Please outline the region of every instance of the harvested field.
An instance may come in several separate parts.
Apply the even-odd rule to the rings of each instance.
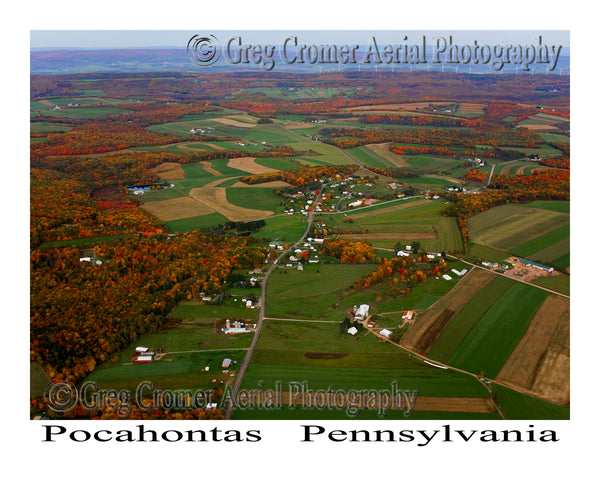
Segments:
[[[472,113],[483,114],[485,110],[486,105],[484,104],[470,103],[464,103],[460,102],[458,110],[457,113]]]
[[[39,100],[39,104],[40,103],[44,105],[50,106],[54,106],[54,104],[49,101],[44,99],[45,100]]]
[[[549,295],[533,318],[527,331],[495,379],[503,383],[525,389],[552,402],[564,404],[569,403],[569,389],[564,388],[569,385],[569,326],[570,308],[568,299],[554,295]]]
[[[232,118],[220,117],[216,118],[211,118],[211,121],[213,121],[224,124],[225,125],[243,128],[247,128],[249,129],[254,127],[256,123],[248,123],[239,121]]]
[[[375,212],[372,211],[353,215],[349,216],[353,219],[365,218],[372,217],[375,215],[379,215],[397,211],[433,202],[430,200],[417,200],[417,201],[406,203],[401,203],[401,204],[379,209]]]
[[[167,180],[181,179],[185,178],[185,174],[180,164],[176,163],[169,162],[165,162],[150,170],[157,175],[162,179]]]
[[[422,411],[466,412],[489,413],[495,413],[496,409],[489,398],[443,397],[417,397],[415,406],[415,410]]]
[[[282,181],[274,181],[262,183],[252,184],[253,185],[247,184],[239,181],[232,185],[232,187],[247,187],[270,188],[279,188],[292,187],[292,185],[286,182]]]
[[[496,410],[489,398],[475,397],[427,397],[417,396],[414,405],[414,410],[425,411],[458,412],[491,413],[495,414]],[[315,404],[315,394],[292,394],[288,391],[276,392],[272,391],[265,391],[260,395],[251,396],[246,399],[251,406],[255,401],[260,406],[262,398],[279,398],[282,405],[296,405]],[[360,394],[349,398],[347,394],[337,393],[327,393],[326,398],[319,395],[319,400],[327,405],[359,405],[362,409],[377,408],[377,398],[367,394]],[[407,406],[401,398],[393,399],[390,410],[406,410]]]
[[[393,164],[398,167],[410,167],[409,163],[400,155],[393,153],[389,150],[389,146],[391,142],[376,144],[369,144],[364,146],[369,149],[378,155],[384,158],[389,161]]]
[[[255,161],[255,157],[241,157],[239,158],[233,158],[229,160],[228,165],[229,167],[248,172],[248,173],[253,174],[257,174],[274,173],[279,172],[279,170],[257,164]]]
[[[143,206],[144,209],[163,221],[169,221],[210,214],[216,210],[203,203],[196,201],[189,197],[178,198],[146,203]]]
[[[226,196],[226,188],[195,188],[191,190],[189,195],[193,199],[206,205],[206,206],[223,215],[232,221],[245,221],[254,220],[270,216],[275,213],[271,211],[249,209],[236,206],[228,202]]]
[[[424,313],[419,318],[403,337],[401,344],[407,348],[422,353],[427,353],[454,315],[462,309],[477,293],[494,279],[495,275],[480,269],[472,269],[452,290]]]
[[[424,232],[410,233],[400,232],[398,233],[377,233],[355,234],[341,234],[340,238],[348,240],[358,241],[369,240],[389,240],[402,239],[407,240],[430,239],[437,239],[438,235],[433,232]]]

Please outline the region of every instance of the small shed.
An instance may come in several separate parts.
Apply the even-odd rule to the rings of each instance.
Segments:
[[[348,334],[354,335],[358,332],[357,328],[353,326],[354,327],[350,327],[347,331],[347,333],[350,333]]]
[[[381,335],[387,338],[389,338],[392,333],[390,330],[386,329],[382,329],[379,333]]]

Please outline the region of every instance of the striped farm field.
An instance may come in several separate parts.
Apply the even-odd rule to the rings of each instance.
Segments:
[[[569,224],[570,218],[569,214],[555,211],[512,204],[492,208],[472,217],[468,221],[470,236],[472,242],[504,251],[510,251],[532,240]],[[568,234],[565,230],[561,230],[562,234]]]
[[[496,276],[493,280],[478,292],[477,296],[469,301],[452,319],[440,335],[429,351],[427,356],[444,363],[449,362],[453,354],[459,347],[484,314],[492,307],[498,297],[508,290],[508,288],[515,283],[509,279],[501,276]]]
[[[402,344],[407,348],[424,354],[428,352],[435,343],[442,332],[450,322],[455,314],[465,307],[472,300],[495,278],[494,274],[481,269],[473,269],[446,295],[424,313],[402,338]]]
[[[556,403],[565,404],[569,402],[569,374],[570,360],[569,347],[570,331],[569,324],[570,308],[568,299],[554,295],[549,295],[534,316],[526,333],[503,366],[496,380],[525,389]]]
[[[361,238],[367,240],[373,240],[375,246],[385,248],[393,248],[396,242],[400,240],[421,241],[422,246],[430,251],[453,250],[460,250],[462,243],[455,218],[441,216],[440,212],[444,205],[443,200],[410,199],[393,203],[361,209],[346,217],[342,215],[335,215],[327,216],[327,224],[332,227],[338,227],[347,238]],[[344,222],[344,218],[351,219],[351,223]]]
[[[500,295],[475,325],[451,357],[448,363],[459,368],[475,373],[483,371],[485,376],[489,378],[495,378],[526,332],[533,317],[549,294],[545,291],[516,281],[507,291]]]
[[[533,259],[534,257],[542,261],[550,262],[563,256],[570,252],[570,225],[563,225],[563,226],[537,237],[508,251],[515,255]]]

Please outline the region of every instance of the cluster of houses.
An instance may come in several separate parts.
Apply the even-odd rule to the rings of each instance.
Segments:
[[[299,270],[303,270],[303,263],[314,264],[319,264],[318,248],[315,245],[323,244],[324,239],[320,238],[307,238],[307,241],[303,243],[303,248],[296,248],[292,254],[285,260],[284,266],[287,268],[293,268],[295,267]],[[281,251],[285,250],[283,246],[277,243],[270,243],[268,247],[272,250]]]

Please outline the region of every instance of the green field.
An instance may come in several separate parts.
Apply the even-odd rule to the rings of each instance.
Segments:
[[[307,217],[302,215],[297,214],[292,216],[282,215],[275,216],[265,219],[266,225],[257,233],[253,235],[258,238],[270,239],[274,241],[289,242],[295,242],[299,240],[307,229]]]
[[[288,170],[295,170],[303,168],[302,166],[297,164],[298,163],[291,162],[285,159],[279,158],[256,158],[255,163],[259,164],[259,165],[283,171]]]
[[[68,108],[61,110],[49,110],[41,112],[44,116],[59,117],[78,119],[88,119],[109,116],[114,116],[123,115],[129,113],[134,113],[131,111],[109,106],[102,106],[100,107],[86,107]]]
[[[174,233],[181,233],[209,227],[216,225],[224,224],[230,221],[226,217],[218,213],[213,213],[206,215],[165,222],[170,231]]]
[[[281,206],[281,198],[273,193],[272,189],[266,188],[255,187],[251,188],[228,188],[226,192],[227,200],[233,204],[242,207],[262,210],[275,211],[279,210]]]
[[[249,333],[232,335],[226,335],[216,330],[214,319],[203,319],[189,322],[170,328],[164,328],[157,332],[140,336],[136,341],[136,344],[152,348],[155,350],[162,346],[167,357],[174,355],[170,352],[194,351],[220,349],[229,349],[248,348],[250,344],[253,334]]]
[[[346,152],[356,159],[361,163],[367,166],[386,168],[395,168],[396,166],[391,162],[373,151],[364,146],[348,149]]]
[[[566,295],[570,295],[570,275],[557,275],[559,276],[545,277],[541,277],[534,280],[531,283]]]
[[[458,250],[462,249],[462,242],[455,218],[443,217],[440,212],[446,203],[442,200],[437,200],[424,204],[417,204],[419,200],[407,199],[358,210],[347,214],[353,222],[344,222],[344,214],[322,216],[330,228],[337,228],[341,231],[367,232],[365,239],[377,247],[386,248],[393,248],[397,242],[401,241],[410,244],[414,239],[415,234],[424,234],[422,238],[417,238],[424,250],[437,252]],[[385,233],[395,234],[391,239],[369,239],[368,234],[382,234]],[[395,205],[407,205],[407,208],[390,211],[384,210]],[[370,212],[372,215],[356,217]],[[433,235],[438,238],[426,238]],[[411,235],[403,237],[403,234]]]
[[[317,366],[282,364],[278,362],[266,364],[252,361],[242,383],[242,389],[252,391],[274,389],[278,384],[281,392],[289,392],[293,395],[303,388],[313,392],[324,390],[351,392],[374,390],[380,392],[391,391],[395,388],[416,393],[416,406],[420,396],[475,397],[488,397],[487,391],[475,379],[453,372],[442,371],[429,367],[400,351],[377,358],[371,355],[348,355],[362,358],[363,366],[344,367],[340,366]],[[352,409],[340,407],[311,408],[300,405],[293,407],[286,406],[282,408],[271,409],[241,408],[234,413],[233,419],[373,419],[434,419],[465,418],[496,419],[501,418],[496,414],[484,414],[414,411],[406,417],[403,410],[389,410],[378,417],[377,410],[366,409],[359,412]],[[404,357],[399,368],[393,365],[395,357]],[[386,364],[384,368],[377,368],[378,363]]]
[[[45,122],[30,122],[30,132],[66,132],[72,129],[74,127],[71,125],[59,123]]]
[[[469,219],[468,223],[471,241],[500,250],[508,251],[549,232],[569,224],[569,215],[547,209],[535,208],[513,204],[508,204],[492,208]],[[563,234],[568,233],[564,229]]]
[[[86,381],[97,382],[98,388],[103,389],[109,388],[118,390],[125,389],[134,391],[140,386],[141,382],[151,382],[156,389],[165,388],[175,389],[194,388],[213,389],[213,379],[228,379],[228,376],[221,374],[221,363],[225,357],[241,363],[245,355],[245,350],[228,350],[224,349],[216,351],[184,353],[149,363],[140,364],[107,362],[86,377]],[[238,369],[235,363],[231,370]],[[210,367],[210,371],[205,371],[206,366]]]
[[[510,355],[527,329],[532,318],[544,300],[548,296],[548,292],[520,283],[515,283],[507,291],[500,295],[472,328],[451,357],[448,363],[453,366],[475,373],[482,371],[486,377],[493,378],[497,375],[506,360]]]
[[[443,363],[448,363],[454,353],[460,346],[485,313],[493,306],[497,299],[507,291],[515,282],[505,277],[497,276],[492,282],[485,287],[453,317],[451,321],[442,332],[427,354],[430,357]]]
[[[450,170],[463,164],[464,162],[462,161],[444,157],[422,156],[407,156],[407,160],[410,166],[422,172],[431,173],[441,172]]]
[[[232,298],[228,298],[222,306],[216,305],[209,305],[199,300],[184,301],[179,303],[171,313],[169,318],[180,319],[210,319],[219,318],[223,319],[228,318],[243,318],[254,319],[258,317],[258,309],[249,309],[244,306],[241,301],[236,301]]]
[[[570,247],[569,202],[540,201],[524,205],[509,204],[496,207],[470,218],[468,222],[471,242],[543,263],[549,263],[564,268],[570,267]]]
[[[287,318],[314,319],[322,318],[328,312],[334,316],[334,320],[341,322],[345,316],[345,310],[338,310],[338,301],[340,296],[353,282],[376,269],[377,265],[368,264],[358,265],[343,264],[339,265],[314,264],[305,266],[303,272],[295,269],[278,269],[271,275],[267,288],[266,315],[270,317]]]
[[[550,262],[555,259],[569,252],[569,245],[570,225],[564,225],[545,234],[541,235],[510,250],[510,253],[519,256],[533,259],[536,258],[543,262],[546,261]]]
[[[508,420],[542,420],[549,419],[568,420],[570,417],[570,408],[556,405],[528,396],[499,385],[492,384],[494,394],[504,414]]]

